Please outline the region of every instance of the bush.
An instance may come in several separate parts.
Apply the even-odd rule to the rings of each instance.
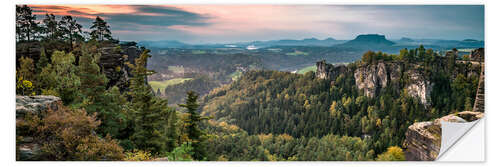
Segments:
[[[117,141],[112,139],[109,135],[103,138],[96,135],[95,131],[100,124],[95,115],[87,115],[86,111],[82,110],[75,110],[75,111],[64,108],[57,111],[47,111],[46,115],[39,116],[35,115],[28,116],[23,120],[17,122],[17,127],[26,132],[30,132],[36,142],[41,145],[40,150],[41,153],[40,160],[120,160],[124,158],[123,149],[118,145]]]

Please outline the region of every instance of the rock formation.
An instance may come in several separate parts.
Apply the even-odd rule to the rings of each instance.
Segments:
[[[42,111],[46,111],[50,109],[53,110],[58,110],[58,108],[62,105],[62,101],[59,97],[51,96],[16,96],[16,118],[23,118],[26,114],[30,113],[31,114],[37,115],[41,114]]]
[[[477,49],[476,49],[472,51],[471,50],[470,57],[473,62],[474,61],[484,62],[484,48],[479,48]]]
[[[51,96],[16,96],[16,122],[22,122],[28,114],[40,116],[49,110],[53,110],[56,111],[62,108],[62,102],[59,97]],[[32,137],[27,134],[23,133],[23,129],[19,129],[19,125],[16,125],[17,147],[16,160],[37,160],[40,153],[40,145],[36,143]]]
[[[418,70],[414,70],[416,65],[412,65],[411,70],[403,71],[403,64],[396,62],[388,62],[380,61],[375,64],[363,64],[358,66],[354,71],[354,76],[357,88],[363,91],[365,96],[372,97],[377,96],[381,89],[391,85],[397,90],[406,89],[409,95],[418,99],[423,104],[426,106],[430,106],[430,96],[432,85],[429,80],[425,78],[423,74]],[[321,79],[334,80],[341,74],[348,72],[349,68],[345,65],[337,65],[327,64],[324,60],[316,63],[317,68],[316,77]],[[400,85],[400,80],[404,74],[410,79],[405,85]]]
[[[403,144],[403,148],[405,148],[405,154],[406,160],[415,161],[431,161],[436,159],[440,151],[441,143],[441,121],[446,122],[469,122],[477,120],[483,117],[483,113],[479,112],[464,111],[455,114],[451,114],[440,118],[433,121],[421,122],[415,123],[408,127],[406,134],[406,138]]]
[[[481,66],[481,74],[480,72],[478,87],[476,91],[476,95],[475,102],[473,107],[473,111],[476,112],[484,112],[485,99],[484,80],[484,63],[482,63]]]
[[[119,91],[124,91],[128,90],[129,82],[129,78],[132,77],[131,70],[126,64],[126,62],[131,64],[135,64],[135,58],[139,57],[143,50],[134,45],[130,45],[124,44],[126,45],[119,45],[104,47],[100,49],[101,55],[99,62],[100,65],[109,82],[108,83],[107,87],[117,86],[121,90]]]
[[[370,97],[374,97],[380,90],[380,89],[385,87],[390,84],[398,85],[399,81],[401,68],[401,65],[392,63],[387,65],[383,62],[379,62],[378,64],[362,66],[359,67],[355,70],[354,75],[357,87],[359,89],[364,91],[364,95]]]
[[[324,60],[316,63],[317,70],[316,73],[316,77],[318,78],[330,80],[335,80],[338,76],[339,75],[347,71],[347,67],[344,65],[337,65],[327,64],[325,60]]]
[[[386,87],[390,84],[395,88],[399,90],[402,87],[407,90],[409,95],[418,99],[423,104],[427,106],[430,105],[430,92],[432,87],[429,81],[423,77],[423,74],[416,70],[408,70],[403,73],[402,68],[403,65],[395,62],[386,62],[380,61],[378,64],[362,65],[355,70],[354,75],[356,83],[358,89],[363,90],[365,96],[372,97],[376,96],[380,91],[381,89]],[[409,78],[409,82],[405,85],[400,85],[400,80],[403,74],[406,74]]]

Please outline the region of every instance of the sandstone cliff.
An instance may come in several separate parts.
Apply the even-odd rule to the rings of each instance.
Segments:
[[[426,106],[430,106],[430,95],[432,86],[429,80],[419,71],[415,70],[417,65],[412,65],[406,68],[410,70],[404,70],[404,64],[397,62],[385,62],[381,61],[375,64],[360,64],[354,71],[354,76],[357,88],[363,91],[365,96],[372,97],[377,96],[381,89],[386,87],[389,85],[398,90],[406,90],[410,96],[417,98],[420,102]],[[316,77],[322,79],[335,80],[337,76],[348,71],[348,67],[344,65],[333,65],[325,63],[325,61],[321,61],[316,64],[317,66]],[[401,81],[402,77],[408,78],[408,82],[402,85]]]
[[[114,46],[104,47],[100,49],[101,55],[99,63],[104,73],[109,81],[107,87],[117,86],[121,91],[127,91],[129,84],[129,78],[132,77],[131,70],[126,64],[126,62],[131,64],[135,64],[135,58],[139,57],[143,50],[134,45],[116,45]]]
[[[33,138],[30,134],[26,134],[24,129],[18,124],[22,123],[26,115],[34,115],[41,116],[45,114],[49,110],[57,111],[62,108],[62,102],[59,97],[51,96],[16,96],[16,134],[17,138],[16,160],[38,160],[40,152],[40,145],[35,142]]]
[[[423,74],[416,70],[403,71],[403,64],[396,62],[385,62],[381,61],[378,64],[362,65],[355,70],[354,75],[356,83],[358,89],[363,90],[365,96],[372,97],[376,96],[382,88],[387,87],[390,83],[397,90],[403,89],[407,90],[408,94],[413,97],[417,98],[423,104],[427,106],[430,105],[430,92],[432,87],[429,81],[425,78]],[[408,79],[409,77],[409,82],[404,85],[401,85],[401,79],[405,74]],[[413,67],[409,68],[413,70]]]
[[[469,122],[477,120],[483,117],[483,113],[477,112],[464,111],[455,114],[451,114],[440,118],[433,121],[421,122],[415,123],[408,127],[406,134],[406,138],[403,144],[403,148],[405,148],[405,156],[407,160],[414,161],[431,161],[436,159],[440,151],[441,143],[441,121],[446,122]]]
[[[317,78],[332,80],[336,79],[338,75],[339,75],[347,71],[348,68],[344,65],[337,65],[327,64],[325,60],[324,60],[316,63],[317,68],[316,75]]]

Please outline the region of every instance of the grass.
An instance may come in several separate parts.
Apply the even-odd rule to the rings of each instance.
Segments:
[[[148,81],[149,85],[151,85],[151,86],[155,92],[159,89],[158,88],[162,91],[167,87],[173,85],[179,84],[192,79],[193,78],[177,78],[168,80],[160,81]]]
[[[206,54],[206,51],[200,50],[194,50],[193,49],[192,54]]]
[[[304,74],[308,72],[313,71],[315,72],[317,70],[316,65],[312,65],[301,69],[296,72],[299,74]]]
[[[176,73],[183,73],[184,72],[184,68],[181,66],[168,66],[168,70],[173,72]]]
[[[229,75],[232,79],[234,81],[235,81],[241,77],[242,73],[242,72],[238,70],[234,72]]]
[[[294,52],[286,53],[286,55],[293,56],[298,56],[302,55],[306,56],[310,54],[309,53],[296,50]]]

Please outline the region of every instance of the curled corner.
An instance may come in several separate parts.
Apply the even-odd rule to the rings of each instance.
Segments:
[[[440,151],[436,159],[437,161],[441,157],[456,143],[473,127],[482,119],[478,119],[470,122],[468,122],[465,120],[459,120],[456,122],[449,122],[445,120],[441,120],[441,144]]]

